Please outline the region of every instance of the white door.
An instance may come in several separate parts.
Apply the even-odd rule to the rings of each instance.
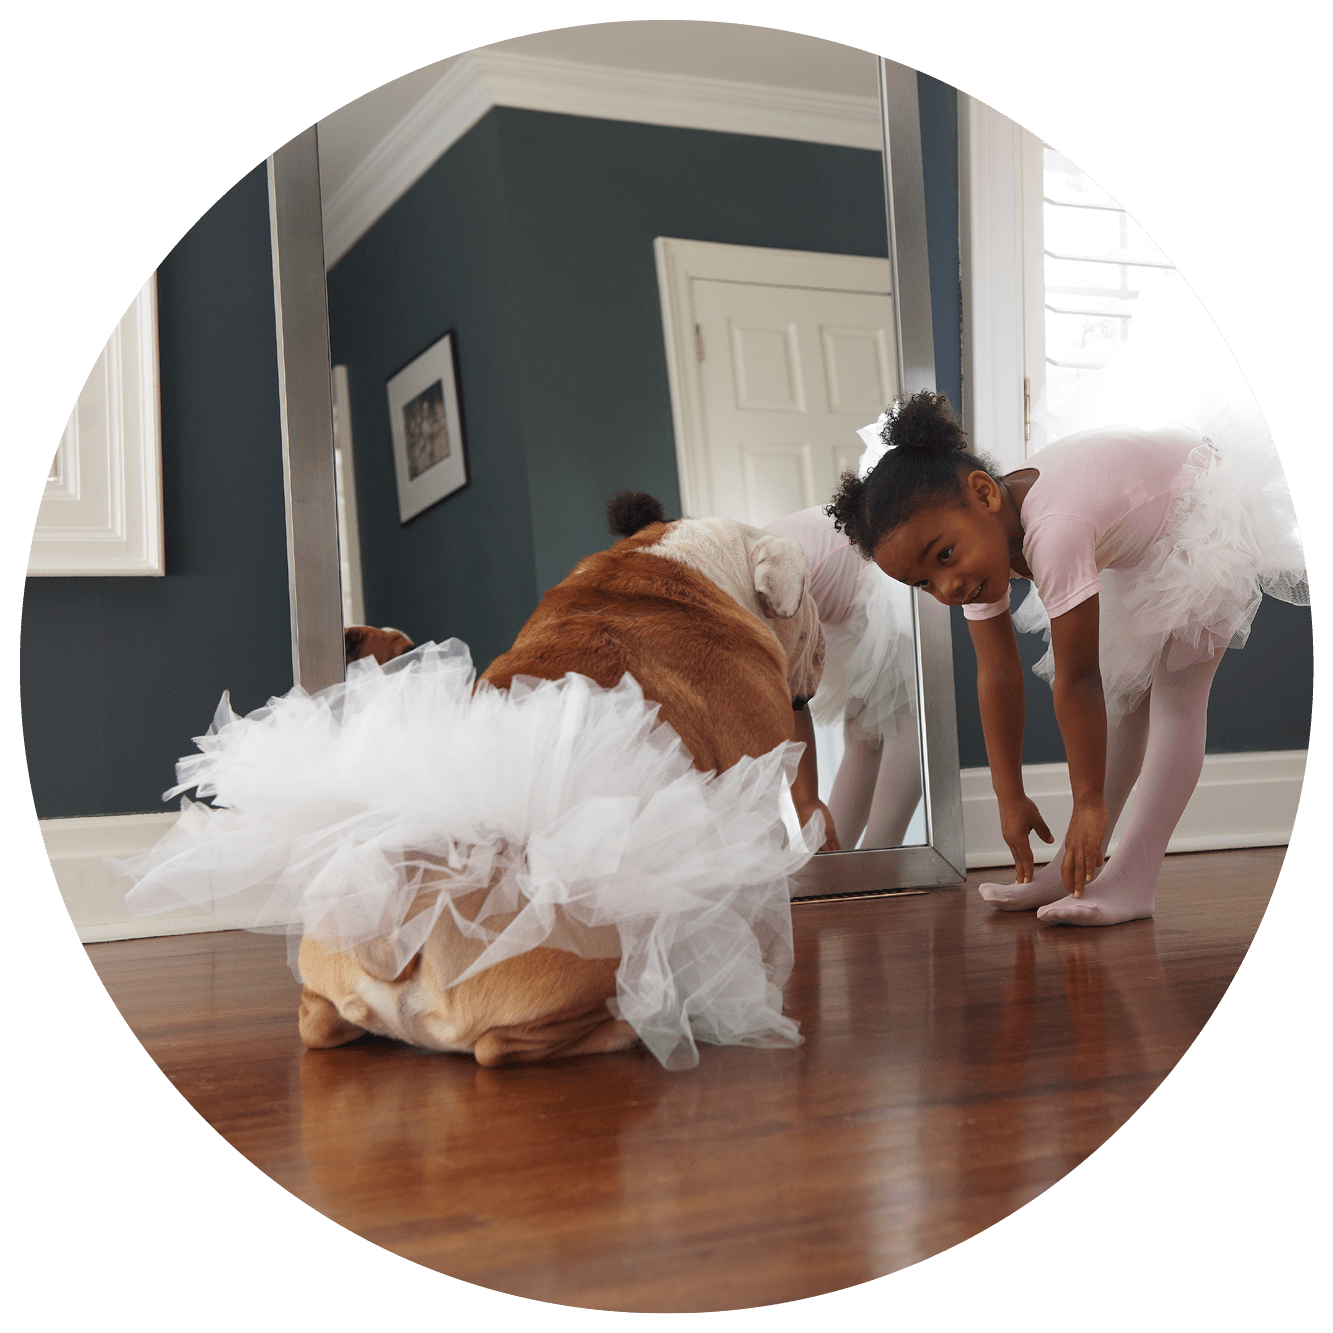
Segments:
[[[687,516],[724,515],[761,527],[788,513],[828,501],[844,469],[854,469],[863,449],[855,430],[875,420],[896,393],[897,374],[888,260],[659,240],[659,263],[669,347],[674,344],[673,391],[683,506]]]

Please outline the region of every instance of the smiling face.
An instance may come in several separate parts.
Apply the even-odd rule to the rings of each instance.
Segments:
[[[947,605],[996,602],[1007,593],[1012,559],[1009,534],[1002,518],[1003,492],[997,483],[984,472],[969,473],[959,503],[947,503],[918,511],[883,537],[875,548],[875,562],[892,578],[925,591]]]

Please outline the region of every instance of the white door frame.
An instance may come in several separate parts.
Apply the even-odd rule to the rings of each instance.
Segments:
[[[1040,139],[980,101],[959,94],[960,241],[963,308],[963,423],[972,441],[1009,471],[1021,467],[1040,442],[1028,437],[1028,406],[1036,403],[1044,384],[1044,287],[1042,221],[1042,145]]]

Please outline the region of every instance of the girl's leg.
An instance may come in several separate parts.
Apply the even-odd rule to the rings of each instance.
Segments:
[[[901,847],[907,829],[922,793],[921,760],[914,707],[905,707],[896,714],[898,725],[897,732],[884,738],[863,844],[867,847]]]
[[[1153,681],[1149,703],[1148,743],[1139,780],[1139,791],[1124,834],[1112,859],[1078,898],[1067,896],[1040,909],[1040,920],[1068,925],[1109,925],[1153,916],[1155,887],[1168,842],[1197,784],[1204,758],[1209,690],[1222,653],[1215,658],[1174,672],[1160,664]]]
[[[844,721],[843,736],[845,749],[827,801],[842,850],[854,849],[865,828],[871,807],[880,766],[880,746],[866,739]]]
[[[1108,809],[1108,824],[1102,850],[1105,855],[1117,823],[1140,772],[1148,739],[1150,703],[1143,701],[1135,712],[1122,718],[1117,725],[1108,726],[1108,736],[1104,796]],[[1003,885],[984,883],[978,887],[983,899],[1004,910],[1017,911],[1037,909],[1065,898],[1067,893],[1060,875],[1064,849],[1062,844],[1052,861],[1036,869],[1032,881],[1026,884]]]

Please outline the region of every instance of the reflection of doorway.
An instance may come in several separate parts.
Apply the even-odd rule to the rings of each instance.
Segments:
[[[766,249],[659,238],[656,245],[683,512],[688,516],[723,515],[762,526],[785,514],[823,502],[833,493],[840,471],[856,465],[862,447],[855,430],[876,418],[897,391],[889,260],[868,257]]]
[[[876,419],[898,390],[889,260],[845,255],[778,250],[658,238],[656,245],[683,512],[687,516],[724,515],[762,527],[791,512],[827,502],[843,470],[856,468],[863,446],[855,431]],[[827,801],[845,749],[840,725],[815,727],[821,798]],[[908,844],[925,842],[924,808],[919,805],[904,840]]]

